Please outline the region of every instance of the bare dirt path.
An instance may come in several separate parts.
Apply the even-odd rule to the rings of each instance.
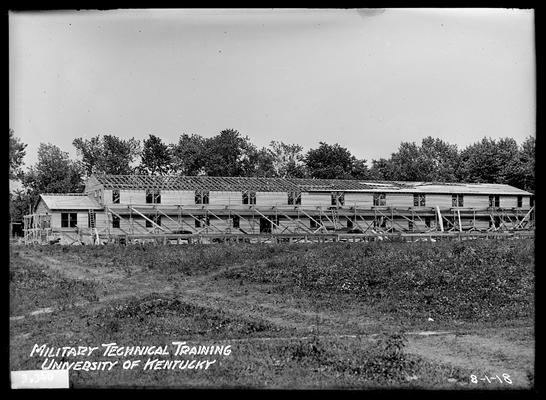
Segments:
[[[184,280],[171,281],[156,275],[151,277],[149,272],[137,266],[130,272],[117,270],[114,268],[93,268],[58,260],[50,256],[38,257],[21,254],[23,258],[57,272],[68,278],[75,279],[99,281],[108,285],[108,293],[92,303],[82,302],[73,306],[88,306],[92,309],[97,309],[117,300],[144,296],[153,293],[176,293],[184,301],[206,308],[220,310],[237,316],[256,318],[267,321],[277,326],[294,330],[294,335],[302,337],[307,334],[320,331],[321,335],[333,335],[346,334],[350,337],[362,332],[360,328],[364,328],[373,336],[372,330],[380,331],[386,327],[387,321],[372,321],[361,315],[340,316],[331,313],[306,311],[289,304],[271,300],[271,296],[265,296],[261,293],[251,292],[244,288],[222,285],[220,281],[213,280],[229,269],[227,268]],[[438,335],[409,335],[406,351],[431,360],[475,371],[478,378],[501,376],[508,373],[513,384],[498,383],[496,387],[529,387],[534,369],[534,343],[517,344],[494,334],[480,335],[475,333],[463,335],[459,333]],[[485,381],[479,380],[480,388],[487,388]],[[241,268],[240,264],[229,268]]]

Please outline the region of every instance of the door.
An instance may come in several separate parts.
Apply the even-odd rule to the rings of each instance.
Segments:
[[[270,233],[272,232],[272,228],[271,221],[268,220],[268,219],[261,217],[260,220],[260,233]]]

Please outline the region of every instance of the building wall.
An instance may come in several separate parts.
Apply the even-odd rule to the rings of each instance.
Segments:
[[[500,196],[500,207],[503,208],[516,208],[517,206],[517,201],[518,197],[516,196]]]
[[[34,213],[39,214],[51,213],[51,212],[42,199],[40,199],[34,211]]]
[[[451,194],[426,194],[426,205],[430,207],[434,207],[438,206],[441,208],[451,208],[452,206],[452,198]],[[465,200],[466,202],[466,197]]]
[[[161,205],[179,205],[190,206],[195,204],[195,195],[194,191],[161,190]],[[227,205],[237,206],[242,205],[242,192],[224,191],[209,191],[209,206],[223,206]],[[278,206],[288,206],[288,192],[256,192],[256,207]],[[301,207],[321,207],[326,208],[331,207],[331,192],[301,192]],[[345,208],[355,207],[360,208],[373,208],[373,193],[367,192],[345,192]],[[386,207],[392,207],[409,208],[414,206],[413,193],[392,193],[386,192]],[[146,197],[145,190],[120,190],[120,204],[129,204],[142,205],[146,204]],[[438,206],[442,209],[452,208],[452,194],[434,194],[426,193],[425,207],[434,207]],[[464,194],[464,208],[483,208],[489,207],[489,194]],[[507,208],[517,208],[517,196],[500,195],[500,207]],[[112,205],[112,190],[104,190],[102,197],[105,205]],[[530,196],[524,195],[522,208],[529,208]],[[93,191],[88,194],[93,197]]]
[[[359,193],[349,192],[345,194],[345,207],[367,208],[371,208],[373,205],[373,193]]]
[[[51,216],[51,228],[66,229],[76,229],[74,228],[61,228],[61,213],[77,213],[77,228],[88,228],[88,210],[55,210],[50,212]],[[97,211],[97,215],[99,215],[99,211]]]
[[[476,208],[483,209],[488,207],[489,205],[489,196],[487,195],[464,195],[464,207]]]
[[[212,205],[234,205],[234,206],[242,204],[242,192],[226,191],[211,191],[209,194],[209,204]]]
[[[146,204],[146,195],[144,190],[120,190],[120,204]],[[112,204],[112,198],[111,194],[105,197],[110,201],[106,204]]]
[[[302,207],[314,207],[318,206],[327,207],[331,206],[331,192],[324,193],[326,192],[302,192],[301,199]]]
[[[398,207],[402,207],[404,208],[409,207],[413,207],[414,203],[413,194],[409,193],[386,193],[386,202],[387,206]]]
[[[256,206],[288,206],[288,196],[287,192],[256,192]]]
[[[195,204],[195,191],[169,190],[161,190],[161,204],[170,205],[190,205]],[[145,203],[145,193],[144,191],[143,203]]]

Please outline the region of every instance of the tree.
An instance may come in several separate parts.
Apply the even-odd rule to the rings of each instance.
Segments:
[[[250,141],[248,137],[243,137],[238,131],[231,129],[227,129],[220,132],[220,134],[206,140],[205,145],[205,153],[204,168],[207,175],[212,176],[252,176],[255,170],[255,161],[252,156],[257,152],[256,148]]]
[[[535,154],[536,140],[534,136],[529,136],[523,143],[520,149],[520,164],[522,168],[522,180],[519,186],[522,189],[535,193]]]
[[[301,178],[305,177],[306,173],[304,161],[304,155],[302,154],[303,146],[296,144],[288,144],[278,141],[271,141],[269,147],[273,158],[272,161],[272,167],[275,172],[275,176],[286,178]]]
[[[77,138],[73,140],[73,144],[76,149],[78,154],[82,156],[82,163],[86,175],[89,176],[98,171],[101,167],[104,148],[102,140],[100,136],[96,136],[88,140],[81,138]]]
[[[392,154],[390,159],[389,168],[390,175],[387,179],[391,180],[410,181],[420,181],[423,175],[419,148],[414,142],[402,142],[397,152]]]
[[[260,150],[255,147],[250,147],[247,152],[248,158],[248,164],[245,176],[266,177],[278,177],[277,173],[274,167],[275,156],[270,149],[263,147]]]
[[[199,135],[193,134],[192,135],[182,134],[177,144],[171,146],[172,160],[172,165],[173,171],[185,175],[191,176],[204,174],[204,168],[206,156],[206,139]]]
[[[144,140],[143,144],[143,148],[141,156],[141,163],[138,170],[154,175],[158,174],[161,175],[166,174],[172,170],[172,158],[171,149],[167,144],[163,143],[162,139],[153,135],[149,135],[149,138]]]
[[[58,147],[54,145],[41,143],[38,150],[38,162],[22,175],[22,182],[25,187],[29,189],[29,195],[34,203],[40,193],[62,193],[81,192],[84,186],[82,182],[82,165],[70,160],[68,153],[64,152]]]
[[[480,142],[470,145],[461,152],[461,157],[459,172],[459,178],[461,181],[472,182],[495,183],[507,184],[519,187],[524,179],[524,169],[521,163],[520,152],[517,144],[515,140],[511,138],[500,139],[497,143],[494,139],[483,138]]]
[[[429,137],[423,139],[420,147],[414,142],[402,142],[399,147],[397,153],[392,153],[390,159],[373,160],[370,175],[373,179],[380,180],[407,181],[424,181],[453,182],[457,180],[457,173],[459,166],[459,152],[456,146],[435,138]]]
[[[12,193],[9,194],[10,198],[10,221],[23,221],[23,216],[29,214],[32,203],[32,197],[29,192],[21,189],[17,189]]]
[[[356,177],[355,173],[361,176],[364,172],[363,165],[365,164],[365,160],[358,161],[347,149],[338,144],[330,145],[324,142],[319,142],[319,147],[308,151],[305,157],[305,163],[310,176],[314,178],[337,179],[352,179]]]
[[[419,150],[419,154],[417,162],[417,167],[419,170],[417,177],[419,181],[455,182],[457,178],[457,172],[459,165],[459,153],[456,145],[451,145],[439,139],[430,137],[423,139]]]
[[[9,179],[14,180],[20,178],[21,174],[21,168],[24,163],[23,159],[26,153],[24,149],[28,146],[21,142],[19,138],[15,137],[14,131],[11,129],[9,129]]]
[[[90,139],[76,138],[72,144],[76,147],[78,154],[82,156],[82,162],[86,175],[89,176],[94,173],[113,174],[131,174],[134,170],[131,165],[140,153],[140,141],[133,139],[124,140],[112,135],[103,135],[102,139],[99,135]]]
[[[381,158],[378,160],[372,160],[372,166],[369,171],[369,175],[371,180],[398,180],[398,176],[395,171],[393,164],[390,159]]]
[[[366,180],[371,178],[370,170],[369,169],[366,163],[366,160],[355,159],[353,163],[353,169],[352,167],[351,177],[354,179],[359,179]]]

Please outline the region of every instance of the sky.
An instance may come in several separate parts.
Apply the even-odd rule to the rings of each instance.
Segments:
[[[76,158],[73,139],[107,134],[143,140],[152,134],[174,144],[183,133],[212,137],[225,129],[236,129],[259,147],[266,146],[273,140],[301,144],[305,151],[318,147],[320,141],[340,144],[361,160],[388,158],[403,141],[420,143],[423,138],[431,135],[463,148],[485,137],[495,138],[512,137],[520,144],[530,135],[535,135],[535,54],[533,10],[510,9],[172,9],[146,10],[9,12],[9,122],[17,137],[28,144],[25,167],[35,164],[39,143],[53,143]]]

